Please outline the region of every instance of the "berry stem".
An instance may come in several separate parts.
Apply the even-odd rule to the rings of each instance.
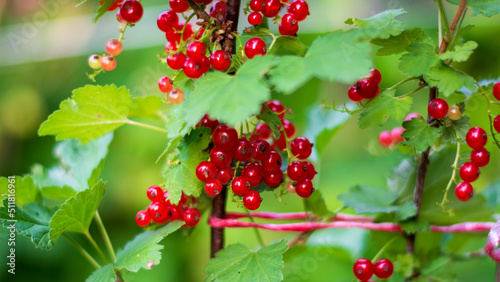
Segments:
[[[166,133],[168,132],[164,129],[154,126],[137,122],[130,120],[126,120],[125,123],[132,125],[133,125],[149,129],[164,133]]]
[[[443,212],[447,212],[449,213],[452,211],[446,209],[445,205],[450,202],[447,198],[448,193],[453,183],[456,183],[456,173],[458,169],[458,163],[460,159],[461,144],[460,141],[461,141],[457,131],[455,129],[455,133],[457,138],[457,149],[455,158],[454,162],[451,167],[453,169],[451,177],[444,192],[443,198],[441,203],[437,205],[442,206]]]
[[[415,80],[419,79],[415,77],[411,77],[406,79],[405,79],[386,89],[387,90],[392,90],[402,85],[407,82],[414,80]]]
[[[103,238],[107,248],[111,256],[113,262],[116,262],[116,255],[113,247],[106,229],[103,223],[99,213],[100,212],[96,211],[94,218],[97,224],[99,230]]]
[[[260,245],[260,246],[265,247],[265,245],[263,241],[262,237],[258,229],[259,228],[254,228],[255,233]],[[248,216],[248,217],[252,223],[255,223],[254,219],[249,211],[246,207],[244,207],[246,212]]]
[[[403,98],[411,95],[417,92],[426,87],[427,87],[427,85],[423,85],[414,90],[410,92],[400,96],[397,96],[398,99],[402,99]]]
[[[500,144],[496,137],[495,130],[494,132],[493,125],[493,119],[494,117],[491,112],[491,106],[492,102],[488,95],[480,84],[476,82],[476,84],[480,90],[482,95],[484,96],[488,103],[488,114],[490,129],[491,135],[497,147],[500,149]]]
[[[396,239],[400,238],[400,235],[396,235],[384,245],[374,257],[372,260],[372,263],[374,263],[380,258],[383,253]]]
[[[127,28],[130,24],[128,23],[121,29],[120,30],[120,35],[118,39],[118,41],[122,42],[120,41],[124,40],[124,34]]]
[[[97,244],[96,242],[88,231],[84,233],[84,234],[87,239],[92,245],[104,261],[108,264],[110,263],[110,262],[106,256],[104,254],[101,249]]]
[[[82,246],[68,235],[66,233],[62,233],[63,237],[67,239],[85,258],[96,268],[98,269],[101,267],[99,263],[85,250]]]
[[[199,19],[203,19],[205,21],[209,22],[211,18],[209,14],[204,11],[201,7],[192,0],[185,0],[186,2],[195,12]]]
[[[181,35],[180,45],[182,45],[184,42],[184,33],[187,26],[187,25],[192,18],[196,15],[195,13],[191,13],[191,14],[187,19],[184,24],[182,29],[180,33]]]
[[[438,24],[446,26],[445,27],[446,35],[444,39],[444,41],[443,38],[438,39],[440,40],[440,42],[449,40],[451,39],[451,35],[450,26],[448,25],[448,21],[443,7],[442,0],[438,0],[439,14],[442,20],[442,24],[441,22]]]
[[[312,217],[312,213],[303,212],[285,213],[263,212],[251,212],[250,215],[255,218],[269,219],[282,220],[308,220]],[[348,221],[369,222],[373,222],[375,217],[367,216],[356,215],[346,214],[342,214],[338,213],[329,219],[331,221]],[[228,212],[226,218],[231,219],[235,219],[248,217],[248,215],[244,213],[232,212]]]

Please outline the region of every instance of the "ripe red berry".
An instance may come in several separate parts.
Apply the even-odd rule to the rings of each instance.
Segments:
[[[217,170],[216,165],[208,161],[204,161],[199,163],[196,169],[196,175],[199,180],[205,182],[215,178]]]
[[[187,226],[195,226],[199,223],[201,215],[198,209],[194,208],[189,208],[185,210],[183,214],[183,220]]]
[[[170,7],[173,11],[177,13],[181,13],[185,12],[190,8],[188,3],[184,0],[169,0],[170,6]]]
[[[283,170],[282,172],[280,168],[274,170],[266,172],[263,178],[263,182],[268,186],[272,188],[277,187],[280,185],[283,179]]]
[[[243,195],[249,191],[251,187],[251,186],[250,182],[248,178],[243,176],[238,176],[232,181],[231,185],[233,192],[237,195]]]
[[[294,15],[295,14],[290,13],[286,13],[282,18],[281,24],[283,29],[292,31],[295,30],[298,25],[298,21]]]
[[[133,0],[128,0],[124,1],[120,8],[120,14],[123,19],[124,20],[129,23],[136,23],[142,18],[143,14],[143,7],[141,3],[137,1]]]
[[[270,138],[271,136],[271,130],[269,126],[265,123],[261,123],[256,126],[254,133],[259,139],[265,140]]]
[[[159,14],[158,18],[157,19],[157,24],[158,28],[162,31],[165,32],[176,27],[179,23],[179,19],[177,14],[176,13],[176,12],[170,10],[166,10]]]
[[[471,155],[471,162],[476,164],[479,167],[483,167],[487,165],[489,163],[490,159],[490,153],[484,148],[479,148],[481,149],[476,149],[472,150]]]
[[[214,145],[228,151],[232,151],[236,146],[237,145],[238,137],[237,131],[233,128],[225,125],[220,125],[214,130],[213,135],[213,141]]]
[[[292,2],[288,8],[288,13],[293,13],[298,21],[302,21],[308,16],[309,12],[309,7],[306,1],[302,0],[296,0]]]
[[[111,39],[113,40],[108,41],[105,47],[107,53],[112,56],[116,56],[120,54],[121,53],[123,48],[122,44],[119,40],[115,39]]]
[[[146,211],[140,211],[136,214],[136,218],[135,219],[138,226],[143,227],[147,226],[150,223],[151,219],[151,218],[148,212]]]
[[[500,100],[500,82],[498,82],[494,85],[493,90],[493,96],[498,100]]]
[[[231,64],[231,60],[229,55],[226,51],[220,50],[216,50],[218,51],[213,52],[210,58],[210,62],[212,66],[215,70],[222,71],[226,71],[229,67]]]
[[[293,161],[295,162],[290,163],[287,168],[287,173],[289,178],[294,181],[300,181],[305,179],[307,175],[307,166],[305,166],[302,162],[298,161]]]
[[[216,179],[211,179],[213,180],[209,180],[205,185],[205,190],[208,195],[213,197],[219,195],[222,190],[222,185],[220,181]]]
[[[303,162],[301,163],[307,167],[306,175],[306,179],[310,180],[312,181],[316,174],[316,171],[314,165],[309,162]]]
[[[223,21],[225,21],[226,14],[226,10],[227,4],[225,1],[216,1],[211,8],[210,13],[211,17],[216,19],[220,19]]]
[[[362,97],[357,93],[356,86],[351,86],[348,90],[348,97],[351,101],[355,102],[359,102],[365,99]]]
[[[175,105],[181,104],[184,101],[185,97],[184,91],[180,89],[176,88],[169,93],[168,98],[171,103]]]
[[[216,179],[220,181],[222,185],[225,185],[233,178],[234,174],[234,170],[231,166],[227,166],[227,167],[218,170],[215,179]]]
[[[394,269],[393,265],[391,261],[387,259],[379,259],[374,265],[374,274],[378,277],[382,279],[386,279],[390,277],[393,273]]]
[[[295,188],[297,195],[298,195],[303,198],[307,198],[311,196],[311,195],[314,191],[314,189],[311,181],[307,179],[305,179],[296,183]]]
[[[165,47],[164,49],[167,54],[169,54],[170,53],[178,50],[178,46],[173,42],[169,42],[167,41],[166,45],[165,43]]]
[[[441,119],[445,117],[446,117],[449,108],[448,103],[443,99],[439,98],[431,101],[428,106],[428,112],[430,116],[436,119]]]
[[[212,119],[207,115],[209,114],[205,114],[200,121],[197,126],[206,127],[211,129],[211,133],[219,126],[219,122],[216,120]]]
[[[312,146],[308,139],[304,137],[296,137],[291,143],[290,147],[293,155],[300,159],[306,159],[311,155],[312,151]]]
[[[193,41],[195,42],[190,43],[187,48],[186,51],[187,56],[197,62],[202,60],[202,57],[206,57],[206,51],[207,49],[205,44],[201,42],[197,41]]]
[[[378,139],[379,144],[383,147],[389,148],[392,144],[393,141],[391,133],[387,130],[384,130],[379,134]]]
[[[263,177],[265,172],[261,164],[255,162],[253,163],[246,164],[241,173],[241,176],[243,176],[247,178],[251,185],[251,187],[255,187],[259,185]]]
[[[465,162],[460,168],[459,173],[462,180],[466,182],[474,182],[479,177],[480,171],[477,165],[471,162]]]
[[[183,210],[182,206],[172,205],[166,205],[167,215],[168,213],[168,218],[173,221],[178,220],[182,220],[183,218],[184,208]]]
[[[473,197],[474,191],[473,187],[470,183],[466,182],[462,182],[458,184],[455,189],[455,194],[458,200],[465,202],[469,200]]]
[[[257,191],[251,190],[244,194],[243,198],[243,202],[245,207],[250,210],[255,210],[259,208],[262,200],[259,193]]]
[[[356,86],[356,93],[361,97],[365,99],[372,99],[377,96],[379,88],[378,85],[374,79],[370,78],[363,78],[359,80],[358,80],[355,86]]]
[[[283,120],[282,122],[283,128],[285,131],[287,137],[290,138],[294,136],[296,131],[295,127],[292,122],[291,122],[287,120]]]
[[[117,64],[116,60],[114,57],[108,56],[103,56],[101,60],[101,62],[102,68],[106,71],[111,71],[115,69]]]
[[[228,151],[225,150],[219,147],[213,147],[210,153],[210,159],[213,164],[215,164],[216,167],[221,168],[226,168],[231,163],[233,156],[232,152]]]
[[[500,133],[500,113],[494,120],[493,125],[496,132]]]
[[[153,202],[158,202],[163,200],[163,196],[164,192],[163,189],[158,186],[154,185],[152,186],[150,186],[147,190],[147,195],[149,199]]]
[[[285,29],[282,24],[280,24],[278,29],[280,34],[286,36],[294,36],[298,33],[299,27],[299,25],[297,24],[294,29],[290,30]]]
[[[369,279],[373,276],[374,270],[373,264],[370,260],[363,258],[361,258],[356,261],[353,267],[353,271],[355,276],[359,279],[363,281],[365,281]]]
[[[285,150],[286,148],[286,142],[285,135],[283,134],[281,134],[280,138],[276,140],[276,144],[281,151]]]
[[[263,19],[263,17],[261,13],[257,12],[253,12],[248,15],[248,23],[251,25],[256,26],[262,23]]]
[[[201,77],[204,74],[203,69],[200,63],[190,58],[188,58],[184,63],[183,70],[186,76],[190,78],[197,79]]]
[[[251,0],[250,3],[250,9],[255,12],[261,12],[264,8],[264,1],[262,0]]]
[[[261,161],[269,157],[270,151],[271,153],[270,145],[267,141],[263,140],[258,140],[251,143],[251,144],[254,150],[254,154],[253,154],[252,158],[256,160]]]
[[[169,55],[167,58],[167,63],[170,68],[174,70],[178,70],[183,69],[185,61],[186,61],[186,56],[184,53],[180,52],[172,55]]]
[[[278,15],[280,11],[281,7],[281,5],[280,0],[264,0],[264,6],[262,12],[263,15],[269,18],[272,18]]]
[[[264,103],[265,106],[262,107],[261,112],[262,113],[266,111],[267,109],[264,107],[266,106],[273,112],[279,115],[278,116],[278,117],[283,120],[285,116],[285,109],[282,103],[277,100],[273,100]]]
[[[392,142],[395,144],[405,141],[405,139],[401,136],[402,134],[405,130],[403,127],[395,127],[395,128],[391,130],[391,134]]]
[[[161,223],[165,222],[168,218],[168,212],[167,214],[166,204],[163,202],[153,202],[155,203],[151,203],[148,207],[148,212],[152,220],[156,222]]]
[[[275,151],[271,151],[267,158],[263,159],[261,162],[262,165],[265,171],[273,171],[281,168],[282,163],[282,159],[281,155],[277,152]]]
[[[262,39],[258,38],[250,38],[245,45],[245,53],[249,60],[250,59],[251,59],[258,55],[264,56],[267,52],[267,48],[266,44]],[[279,4],[279,0],[278,0],[278,2]]]
[[[164,93],[168,93],[172,91],[173,87],[173,81],[168,77],[161,77],[158,82],[158,84],[160,91]]]
[[[369,77],[371,77],[375,83],[380,84],[382,79],[382,77],[380,71],[374,68],[372,68],[369,73]]]
[[[198,30],[195,36],[195,40],[200,40],[205,32],[205,28],[202,28],[198,29]]]
[[[467,145],[473,149],[478,149],[482,148],[486,145],[487,141],[487,135],[485,131],[482,128],[478,127],[474,127],[470,129],[469,130],[466,135],[466,141]]]

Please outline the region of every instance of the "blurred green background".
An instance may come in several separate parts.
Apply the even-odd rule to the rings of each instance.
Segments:
[[[106,14],[96,25],[91,21],[99,1],[90,1],[79,7],[72,0],[0,0],[0,176],[27,174],[35,162],[48,167],[56,162],[51,150],[55,142],[53,137],[37,137],[37,128],[48,115],[59,107],[59,103],[70,96],[72,90],[91,83],[84,73],[91,71],[87,64],[87,58],[90,54],[103,52],[106,41],[120,35],[114,12]],[[161,182],[161,164],[154,163],[166,144],[162,134],[139,128],[124,126],[115,133],[102,176],[108,183],[106,193],[100,207],[102,217],[115,247],[120,248],[142,230],[134,222],[135,213],[149,204],[145,192],[147,187]],[[321,170],[316,185],[325,197],[331,211],[341,206],[335,197],[353,184],[364,183],[384,187],[387,175],[403,158],[397,151],[381,152],[376,143],[377,135],[382,129],[360,130],[357,126],[357,116],[353,116],[334,137],[317,165]],[[133,96],[160,95],[156,82],[163,74],[164,66],[158,63],[158,54],[162,53],[166,40],[156,26],[156,15],[169,7],[166,0],[144,0],[145,15],[136,27],[127,30],[124,43],[124,52],[119,56],[117,69],[97,77],[97,84],[127,85]],[[352,281],[353,256],[367,253],[372,256],[377,251],[370,249],[370,234],[361,230],[318,231],[309,244],[323,246],[316,251],[295,249],[289,254],[284,272],[288,281]],[[429,35],[437,37],[437,5],[434,1],[309,0],[311,15],[301,26],[300,37],[307,45],[320,34],[331,30],[348,28],[343,22],[348,17],[367,17],[388,9],[404,8],[409,13],[400,17],[409,26],[423,26]],[[178,232],[164,240],[165,247],[161,264],[150,270],[128,275],[138,281],[201,281],[205,279],[204,268],[209,258],[209,229],[205,223],[206,216],[190,236],[186,238]],[[93,272],[92,267],[62,238],[50,252],[37,250],[30,241],[18,235],[16,249],[17,259],[15,281],[82,281]],[[464,24],[477,25],[466,37],[480,44],[469,62],[458,66],[478,80],[499,78],[500,74],[500,17],[489,18],[479,17],[467,17]],[[347,85],[313,80],[291,96],[272,94],[295,112],[290,118],[297,125],[299,135],[310,125],[307,116],[313,106],[317,111],[321,101],[342,103],[347,101]],[[459,274],[458,281],[475,281],[470,276],[470,269],[483,274],[486,282],[493,277],[494,265],[489,259],[479,259],[470,264],[453,266]],[[405,77],[397,71],[397,56],[374,58],[374,64],[383,73],[382,88],[391,86]],[[302,201],[296,196],[285,197],[286,205],[280,204],[269,192],[260,210],[286,212],[302,210]],[[498,177],[498,152],[491,144],[487,147],[492,153],[492,162],[484,169],[475,187],[480,190]],[[226,230],[226,244],[242,242],[252,248],[258,245],[253,232],[243,229]],[[485,105],[479,105],[471,117],[472,125],[487,127],[487,115]],[[426,109],[426,94],[415,95],[414,111],[424,114]],[[279,238],[292,238],[295,234],[261,231],[267,243]],[[3,227],[0,231],[2,262],[7,252],[6,231]],[[12,281],[13,277],[6,272],[6,266],[3,262],[0,266],[0,280]],[[310,252],[296,261],[292,254],[301,252]],[[401,88],[402,93],[413,90],[413,84]],[[399,124],[390,122],[383,129],[390,129]],[[446,4],[446,10],[451,17],[453,6]],[[229,203],[229,210],[237,210],[233,203]],[[242,18],[240,28],[245,25],[246,19]],[[379,151],[375,157],[371,151]]]

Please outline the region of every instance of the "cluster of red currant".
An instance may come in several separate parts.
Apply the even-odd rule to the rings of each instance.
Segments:
[[[496,99],[500,101],[500,82],[498,82],[494,85],[493,90],[493,94]],[[493,125],[494,128],[497,133],[500,133],[500,114],[496,116],[494,120]]]
[[[275,143],[280,151],[287,150],[287,139],[295,134],[295,128],[292,123],[284,118],[286,110],[279,101],[267,101],[261,110],[264,112],[270,110],[276,114],[281,120],[280,128],[282,132],[281,137],[272,139],[271,129],[267,124],[263,123],[258,124],[253,133],[248,135],[243,134],[240,139],[236,130],[226,125],[219,125],[219,122],[206,115],[200,120],[198,126],[209,127],[212,132],[213,147],[210,152],[210,161],[203,161],[197,166],[196,171],[197,178],[205,183],[205,192],[211,196],[216,196],[224,189],[224,185],[230,185],[233,193],[242,197],[243,205],[250,210],[258,209],[262,200],[258,191],[250,189],[258,186],[262,183],[272,188],[278,187],[283,182],[284,174],[281,168],[283,163],[281,154],[275,150]],[[314,190],[312,180],[316,173],[314,166],[308,161],[294,161],[288,164],[287,171],[289,182],[287,188],[290,193],[296,193],[301,197],[306,198],[310,196]],[[311,155],[312,146],[308,139],[301,137],[296,137],[290,144],[290,150],[293,157],[302,160],[306,159]],[[241,164],[242,170],[238,171]]]
[[[168,199],[168,192],[160,187],[155,185],[149,187],[147,190],[147,196],[152,202],[146,210],[139,211],[136,216],[136,222],[139,226],[144,227],[148,225],[152,220],[159,224],[163,224],[169,221],[183,220],[187,226],[196,226],[200,220],[200,213],[198,209],[190,206],[196,203],[196,199],[192,197],[189,197],[183,194],[178,205],[172,205]]]
[[[380,92],[379,86],[382,79],[381,73],[376,69],[371,69],[369,73],[358,80],[355,85],[350,87],[348,90],[348,96],[351,101],[356,102],[360,102],[366,99],[372,99],[376,97]]]
[[[289,4],[285,1],[275,0],[251,0],[249,3],[249,7],[252,11],[248,16],[248,20],[249,24],[256,26],[262,23],[263,17],[272,18],[277,17],[281,9],[282,5],[288,5],[287,13],[282,16],[279,27],[279,31],[281,35],[293,36],[296,35],[299,29],[299,22],[305,20],[309,14],[309,7],[306,1],[302,0],[295,0]]]
[[[363,281],[367,281],[375,274],[378,278],[385,279],[389,278],[393,273],[394,268],[392,262],[388,259],[379,259],[374,265],[369,259],[361,258],[356,261],[353,267],[354,274],[359,280]]]

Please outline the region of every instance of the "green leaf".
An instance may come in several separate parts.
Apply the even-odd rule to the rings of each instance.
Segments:
[[[420,219],[416,220],[412,220],[400,223],[401,228],[406,232],[410,234],[413,234],[417,232],[428,232],[430,231],[430,227],[429,223],[424,221]]]
[[[468,41],[462,45],[459,45],[455,46],[454,51],[448,51],[443,54],[439,55],[440,60],[451,60],[455,62],[462,62],[467,61],[470,56],[473,52],[478,46],[477,42],[472,41]]]
[[[19,206],[15,205],[13,207],[8,205],[8,201],[5,199],[3,203],[5,207],[0,207],[0,220],[5,227],[11,227],[13,223],[17,232],[22,235],[29,237],[35,245],[35,247],[43,249],[48,249],[52,248],[53,242],[50,238],[50,231],[49,222],[54,212],[46,207],[41,206],[39,203],[34,202],[24,205],[22,210]],[[15,223],[11,221],[9,220],[15,220]]]
[[[322,195],[319,190],[315,190],[315,191],[309,198],[305,198],[304,200],[304,204],[305,210],[321,218],[327,218],[332,216],[333,214],[327,207],[324,199]]]
[[[19,176],[15,176],[14,178],[0,177],[0,203],[3,199],[7,199],[11,198],[18,206],[22,208],[25,204],[33,202],[41,202],[42,198],[41,197],[40,189],[35,184],[32,178],[28,175],[23,177]]]
[[[382,39],[376,38],[370,42],[376,45],[382,47],[378,50],[376,55],[381,56],[386,56],[390,55],[403,53],[407,47],[415,43],[432,43],[432,39],[426,35],[424,31],[419,27],[403,31],[402,33],[396,36],[392,36],[386,39]]]
[[[396,201],[398,201],[406,197],[413,192],[415,186],[416,170],[417,164],[413,159],[405,159],[397,166],[393,170],[391,175],[387,179],[387,185],[390,191],[397,194]]]
[[[281,270],[284,264],[282,255],[288,248],[285,240],[272,244],[255,251],[251,250],[243,244],[236,244],[230,245],[217,253],[215,258],[211,259],[206,267],[205,271],[208,276],[207,281],[280,281],[284,278]]]
[[[114,85],[100,86],[88,85],[84,87],[74,90],[72,98],[62,102],[59,110],[50,115],[47,121],[42,124],[38,132],[40,136],[49,135],[56,135],[56,140],[77,138],[84,144],[105,134],[113,131],[128,121],[127,116],[129,112],[131,102],[131,98],[128,90],[124,87],[118,88]]]
[[[376,126],[377,125],[381,126],[387,122],[390,118],[398,122],[404,119],[407,114],[410,110],[413,101],[411,97],[408,96],[403,98],[395,97],[393,91],[385,91],[373,99],[367,104],[365,109],[360,114],[358,122],[360,128],[363,129]]]
[[[383,39],[399,35],[404,29],[404,23],[400,21],[394,19],[395,17],[407,13],[402,8],[397,10],[388,10],[386,11],[366,19],[350,18],[344,22],[347,24],[354,25],[366,36],[370,38],[381,38]]]
[[[103,16],[107,11],[108,13],[108,8],[109,8],[117,1],[115,0],[101,0],[101,2],[105,2],[103,4],[98,7],[95,18],[94,17],[94,22],[97,22],[99,18]]]
[[[214,72],[208,73],[197,81],[195,90],[186,99],[185,103],[189,113],[185,118],[190,124],[196,124],[203,115],[207,113],[213,118],[218,119],[232,126],[236,126],[251,116],[259,112],[261,103],[270,98],[270,93],[267,85],[263,78],[264,75],[274,64],[272,56],[258,56],[242,65],[240,69],[233,76],[222,72]]]
[[[441,136],[440,130],[427,124],[425,120],[422,117],[418,118],[414,118],[409,121],[405,121],[402,126],[406,129],[401,136],[407,140],[402,144],[409,146],[414,146],[417,151],[423,151],[427,149],[427,147],[432,146],[437,139]]]
[[[105,184],[101,181],[91,188],[78,193],[73,197],[67,200],[55,214],[52,218],[49,225],[52,229],[50,232],[51,241],[55,242],[62,233],[66,231],[81,233],[85,233],[87,232],[92,219],[99,205],[105,190]]]
[[[404,54],[400,59],[399,67],[401,71],[413,77],[419,76],[427,73],[431,68],[435,66],[440,62],[439,58],[436,54],[434,45],[427,43],[415,43],[409,46],[408,46],[406,50],[408,53]]]
[[[169,200],[174,204],[178,203],[183,192],[187,195],[191,195],[195,197],[199,197],[203,189],[204,185],[196,176],[195,170],[199,163],[202,161],[208,160],[209,156],[207,152],[203,151],[207,148],[210,141],[210,129],[206,128],[194,129],[189,135],[184,137],[182,141],[178,145],[178,154],[177,152],[178,163],[169,164],[164,172],[164,179],[165,187],[169,194]]]
[[[448,119],[444,120],[444,124],[442,130],[442,137],[443,141],[451,143],[456,144],[457,140],[457,134],[458,132],[458,137],[464,142],[466,134],[471,127],[468,116],[463,116],[458,120],[450,120]]]
[[[259,116],[257,117],[269,126],[271,130],[273,135],[276,139],[280,138],[281,134],[279,127],[281,127],[282,123],[280,119],[276,114],[277,113],[269,112],[268,111],[258,115]]]
[[[153,96],[140,97],[136,97],[132,99],[130,109],[128,116],[131,117],[143,118],[156,119],[160,117],[159,112],[161,108],[162,108],[164,104],[160,97],[152,95]]]
[[[307,46],[306,46],[300,41],[298,37],[292,36],[277,36],[275,43],[273,47],[269,52],[269,54],[275,54],[280,52],[284,49],[288,50],[295,54],[299,56],[303,56],[306,52],[307,50]]]
[[[394,271],[403,277],[410,277],[413,273],[414,269],[418,269],[420,266],[420,262],[414,255],[407,253],[409,254],[401,254],[397,255],[397,259],[394,263]]]
[[[473,12],[472,15],[475,16],[479,14],[482,14],[487,17],[491,17],[500,13],[500,0],[469,0],[467,4],[468,7],[472,9]],[[460,1],[461,0],[446,0],[449,2],[458,5]]]
[[[269,71],[270,77],[270,81],[277,89],[285,94],[290,94],[294,92],[312,78],[314,77],[331,81],[338,81],[347,84],[351,84],[363,75],[367,73],[370,68],[372,63],[368,56],[370,52],[370,47],[367,42],[359,40],[355,32],[348,32],[336,31],[336,32],[317,38],[313,43],[303,58],[295,56],[282,56],[275,58],[276,66]]]
[[[42,193],[43,197],[59,200],[66,200],[76,195],[77,192],[71,187],[66,185],[61,187],[59,186],[45,186],[41,188]]]
[[[101,267],[94,271],[86,280],[86,282],[115,282],[116,278],[112,264],[108,264]]]
[[[463,72],[456,70],[445,64],[442,63],[437,66],[433,67],[430,71],[424,74],[424,80],[432,87],[437,87],[441,93],[446,97],[454,93],[455,91],[459,91],[462,87],[466,87],[471,90],[475,90],[475,80],[470,76]]]
[[[496,211],[500,210],[500,180],[494,181],[496,182],[491,183],[483,190],[483,194],[485,198],[486,198],[488,203],[491,207],[495,208]]]

